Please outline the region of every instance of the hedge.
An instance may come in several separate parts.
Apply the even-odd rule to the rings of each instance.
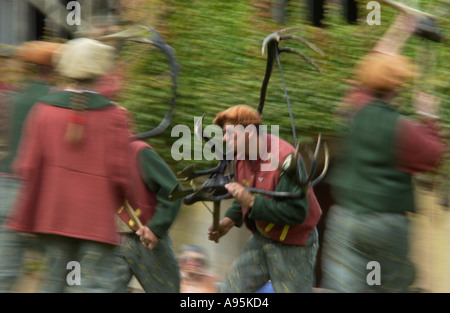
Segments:
[[[289,1],[285,24],[280,24],[271,19],[262,9],[255,6],[256,1],[231,0],[223,1],[197,0],[193,1],[158,0],[134,1],[134,5],[125,11],[125,17],[134,22],[153,26],[173,48],[180,66],[175,114],[170,127],[160,136],[148,141],[176,172],[192,161],[175,162],[171,155],[172,144],[180,138],[170,136],[172,127],[179,124],[187,125],[193,132],[194,117],[205,115],[204,125],[210,124],[217,112],[237,104],[245,104],[257,108],[261,84],[265,68],[266,56],[261,54],[261,43],[268,34],[286,27],[302,27],[301,31],[295,33],[315,44],[325,53],[321,56],[296,41],[285,42],[281,45],[296,48],[314,59],[323,71],[322,75],[296,54],[281,54],[281,61],[288,94],[292,106],[298,138],[309,141],[310,136],[318,133],[329,134],[339,134],[342,124],[332,115],[349,86],[347,82],[352,76],[352,70],[356,62],[370,50],[389,25],[397,11],[382,4],[381,9],[381,25],[367,25],[366,16],[370,11],[365,8],[368,1],[359,1],[359,22],[354,25],[347,24],[343,17],[341,7],[333,1],[328,1],[323,28],[313,27],[306,19],[306,1]],[[145,131],[157,125],[167,109],[170,95],[170,83],[169,68],[162,53],[129,43],[122,51],[121,58],[127,62],[127,73],[126,88],[118,100],[134,114],[138,131]],[[407,42],[404,54],[411,57],[419,64],[427,64],[427,70],[422,77],[404,88],[396,100],[404,114],[413,116],[411,91],[420,90],[434,93],[442,99],[442,126],[448,130],[450,116],[449,103],[450,54],[449,46],[428,41],[415,36]],[[293,139],[286,101],[279,70],[275,63],[263,113],[264,124],[279,125],[281,137],[292,143]],[[450,6],[446,0],[418,0],[421,8],[440,17],[450,17]],[[450,21],[439,20],[441,31],[449,36]],[[210,167],[212,163],[206,160],[198,162],[202,166]]]

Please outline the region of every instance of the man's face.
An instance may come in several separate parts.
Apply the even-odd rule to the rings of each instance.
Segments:
[[[245,127],[241,125],[234,125],[229,123],[225,123],[222,129],[223,133],[223,141],[226,146],[226,150],[227,154],[231,154],[231,153],[235,156],[240,155],[244,156],[248,155],[249,149],[249,141],[252,133],[251,128],[252,125]]]

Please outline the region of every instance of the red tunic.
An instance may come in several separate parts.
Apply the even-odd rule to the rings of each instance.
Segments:
[[[296,225],[282,225],[255,220],[258,230],[266,236],[283,243],[293,245],[305,245],[309,235],[316,226],[322,213],[320,206],[311,187],[308,194],[307,209],[307,217],[303,223]],[[270,191],[275,190],[280,180],[281,171],[279,167],[271,171],[261,171],[261,162],[271,162],[269,161],[256,161],[252,163],[248,160],[237,160],[235,163],[235,175],[238,182],[244,185]],[[272,160],[278,158],[278,165],[281,166],[286,158],[291,154],[295,154],[295,148],[284,140],[278,138],[278,146],[273,148],[271,144],[272,140],[272,135],[267,135],[267,151],[271,156]],[[252,231],[256,231],[246,216],[250,209],[242,206],[242,217],[247,226]],[[293,207],[289,210],[299,210],[302,208]]]
[[[11,229],[23,232],[54,234],[114,244],[119,243],[115,225],[114,215],[123,203],[126,187],[129,180],[129,135],[125,113],[115,105],[86,111],[86,121],[83,140],[80,145],[74,146],[63,141],[71,110],[38,102],[32,110],[25,126],[25,131],[14,166],[15,171],[24,179],[20,193],[13,208],[8,225]]]
[[[155,213],[155,208],[157,204],[157,198],[155,193],[147,188],[146,184],[141,175],[138,158],[139,153],[142,149],[151,148],[146,142],[137,140],[130,144],[131,156],[130,177],[131,175],[130,186],[128,192],[128,200],[131,207],[143,225],[146,225],[152,218]],[[120,218],[129,226],[134,230],[138,229],[125,209],[121,208],[118,213]]]

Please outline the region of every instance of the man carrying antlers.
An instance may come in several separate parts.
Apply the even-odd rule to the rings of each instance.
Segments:
[[[244,156],[235,155],[234,163],[235,181],[224,186],[235,200],[219,224],[219,230],[215,231],[210,226],[209,239],[216,242],[234,226],[240,227],[244,223],[253,234],[232,266],[223,283],[221,292],[254,292],[271,280],[275,292],[311,292],[314,279],[314,268],[318,244],[318,237],[316,226],[321,214],[321,209],[312,190],[308,189],[301,197],[283,198],[269,197],[250,193],[245,187],[252,187],[265,190],[298,193],[303,192],[295,177],[282,169],[263,170],[262,163],[269,162],[271,158],[278,158],[278,164],[285,166],[296,150],[293,146],[281,139],[277,139],[278,146],[273,146],[271,136],[257,129],[261,122],[260,114],[248,106],[238,105],[217,114],[214,123],[222,127],[226,144],[234,143],[233,152],[242,152]],[[259,144],[267,145],[267,149],[261,149],[271,155],[269,159],[258,154],[255,160],[250,159],[249,142],[257,137]],[[238,135],[240,127],[226,127],[238,125],[249,127],[250,131]],[[233,133],[227,133],[227,129],[234,129]]]

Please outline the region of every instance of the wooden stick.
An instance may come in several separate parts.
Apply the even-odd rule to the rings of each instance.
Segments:
[[[218,231],[219,229],[220,211],[220,201],[214,201],[213,218],[213,229],[214,231]]]
[[[143,226],[141,222],[137,216],[136,216],[135,212],[129,204],[128,201],[125,201],[124,207],[126,211],[135,224],[139,229]]]

